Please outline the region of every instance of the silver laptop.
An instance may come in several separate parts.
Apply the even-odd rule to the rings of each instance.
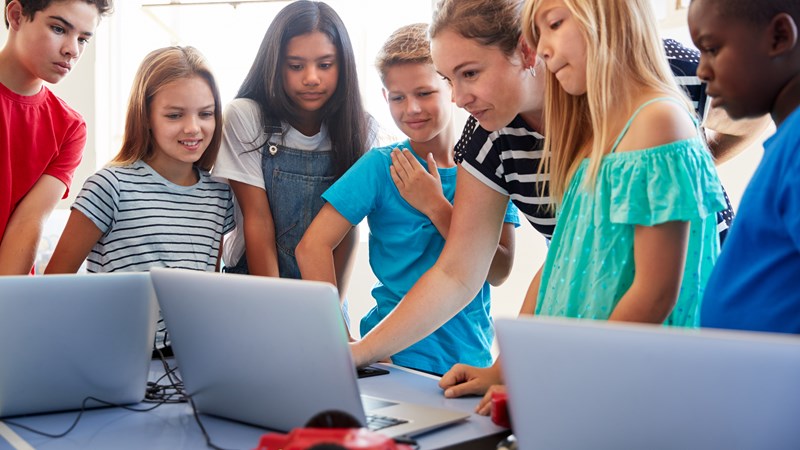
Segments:
[[[368,415],[398,418],[406,422],[378,430],[389,436],[414,435],[466,419],[468,415],[461,412],[382,399],[368,398],[362,400],[342,318],[336,289],[327,283],[231,274],[217,274],[171,269],[153,269],[151,276],[171,340],[177,364],[186,388],[200,412],[248,423],[279,431],[285,431],[304,426],[315,414],[328,410],[344,411],[365,425]]]
[[[759,450],[800,448],[800,336],[728,331],[672,329],[656,325],[617,324],[549,318],[500,319],[496,323],[505,379],[507,384],[512,425],[521,449],[720,449]]]
[[[141,401],[144,397],[157,317],[157,303],[149,276],[144,273],[98,274],[0,277],[0,417],[50,412],[107,406],[87,399],[91,397],[116,404],[129,404]]]

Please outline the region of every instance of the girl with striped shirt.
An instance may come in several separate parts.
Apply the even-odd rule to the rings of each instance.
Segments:
[[[209,171],[215,160],[221,140],[221,109],[217,85],[202,55],[192,47],[170,47],[152,51],[141,64],[135,78],[129,102],[122,148],[110,164],[89,178],[77,198],[62,236],[46,269],[46,273],[75,273],[86,259],[87,272],[146,271],[153,267],[167,267],[209,271],[218,271],[222,236],[233,228],[233,208],[232,195],[227,184],[210,180]]]

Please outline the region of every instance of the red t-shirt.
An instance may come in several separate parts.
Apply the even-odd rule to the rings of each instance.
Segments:
[[[43,86],[39,93],[31,96],[24,96],[14,93],[0,82],[0,240],[4,234],[9,220],[17,206],[43,174],[51,175],[62,181],[67,188],[63,198],[67,196],[74,172],[81,160],[86,138],[86,125],[81,115],[70,107],[47,88]]]

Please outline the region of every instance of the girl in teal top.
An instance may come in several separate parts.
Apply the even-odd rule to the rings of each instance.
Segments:
[[[685,255],[681,288],[675,305],[666,321],[670,325],[699,326],[699,309],[704,287],[719,251],[719,243],[714,212],[724,207],[721,190],[710,155],[698,136],[646,149],[616,153],[617,146],[636,117],[636,112],[628,122],[608,155],[603,157],[593,189],[585,189],[589,159],[583,159],[574,174],[557,212],[558,221],[543,272],[537,304],[537,314],[608,320],[618,302],[632,286],[637,269],[635,248],[637,227],[653,227],[670,221],[689,222],[688,245]],[[652,99],[640,107],[637,112],[654,101],[671,99]]]
[[[649,0],[528,0],[522,20],[527,39],[535,44],[548,69],[545,103],[545,170],[550,173],[550,194],[556,200],[557,224],[542,274],[536,308],[536,314],[584,318],[648,322],[697,327],[700,298],[720,248],[715,225],[715,212],[724,209],[724,200],[713,162],[699,134],[690,103],[673,79],[661,46]]]

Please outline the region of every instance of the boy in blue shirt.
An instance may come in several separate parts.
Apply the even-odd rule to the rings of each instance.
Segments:
[[[800,99],[800,46],[798,32],[800,21],[800,3],[796,0],[693,0],[689,10],[689,26],[693,41],[702,53],[697,75],[708,84],[707,91],[717,106],[723,107],[732,118],[754,117],[769,112],[778,130],[764,145],[764,155],[742,198],[739,211],[705,291],[701,316],[701,326],[762,331],[800,333],[800,242]]]
[[[369,250],[370,265],[378,281],[371,292],[377,303],[361,321],[361,335],[365,334],[391,312],[421,275],[433,265],[443,249],[449,228],[456,185],[457,168],[453,158],[455,135],[452,123],[451,88],[435,70],[430,55],[426,24],[415,24],[400,28],[392,34],[379,52],[377,64],[384,86],[383,92],[395,123],[408,139],[386,147],[373,148],[322,195],[327,202],[310,226],[296,250],[296,255],[303,278],[335,283],[333,251],[351,228],[367,217],[370,229]],[[490,313],[489,283],[500,284],[508,276],[513,260],[513,232],[519,223],[515,206],[509,203],[498,249],[484,285],[469,305],[428,337],[392,356],[392,363],[440,375],[458,361],[483,367],[492,364],[491,349],[494,334]]]

